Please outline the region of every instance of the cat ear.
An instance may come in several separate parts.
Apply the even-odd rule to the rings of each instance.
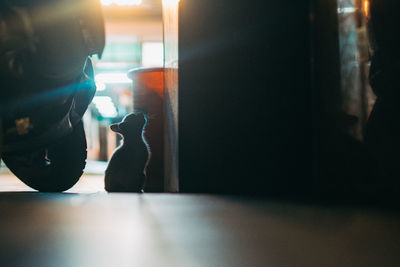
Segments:
[[[117,124],[112,124],[110,125],[110,129],[114,132],[120,133],[119,132],[121,131],[120,127],[120,123],[115,123]]]

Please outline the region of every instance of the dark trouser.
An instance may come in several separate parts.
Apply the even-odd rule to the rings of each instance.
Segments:
[[[40,150],[3,154],[2,158],[6,165],[20,180],[30,187],[42,192],[61,192],[69,189],[77,183],[83,172],[86,162],[87,153],[86,149],[87,147],[85,135],[82,122],[80,122],[74,129],[72,133],[68,135]]]

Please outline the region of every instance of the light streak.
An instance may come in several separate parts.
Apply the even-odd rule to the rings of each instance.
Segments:
[[[138,6],[142,4],[142,0],[101,0],[102,5],[105,6],[110,6],[114,5],[119,6]]]
[[[97,109],[104,118],[112,118],[117,116],[118,114],[115,106],[110,96],[95,96],[93,100],[93,102],[95,105]]]

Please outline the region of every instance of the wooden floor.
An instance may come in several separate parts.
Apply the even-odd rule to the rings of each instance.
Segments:
[[[219,267],[254,266],[286,266],[290,267],[317,266],[400,266],[400,219],[398,213],[391,211],[375,211],[358,208],[344,208],[322,207],[222,196],[174,194],[108,194],[100,190],[90,193],[45,194],[23,191],[0,192],[0,266],[64,267],[123,266]]]

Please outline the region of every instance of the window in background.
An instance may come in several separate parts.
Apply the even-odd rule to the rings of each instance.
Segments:
[[[142,43],[142,66],[147,67],[162,67],[163,65],[164,50],[162,42],[146,42]]]

